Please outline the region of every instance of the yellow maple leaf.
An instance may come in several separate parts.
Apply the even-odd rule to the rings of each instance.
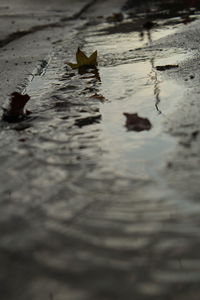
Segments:
[[[82,67],[93,66],[97,66],[97,51],[93,52],[88,58],[84,52],[83,52],[78,48],[77,52],[76,53],[76,59],[77,63],[73,63],[67,62],[67,66],[68,65],[73,69],[77,69]]]

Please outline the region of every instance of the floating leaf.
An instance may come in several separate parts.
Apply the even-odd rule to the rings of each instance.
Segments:
[[[68,65],[73,69],[78,69],[84,67],[98,66],[97,65],[97,51],[93,52],[88,58],[84,52],[83,52],[78,48],[76,55],[76,59],[77,63],[71,63],[67,62],[67,66]]]
[[[21,94],[17,92],[13,92],[10,99],[8,108],[3,108],[4,111],[2,119],[9,122],[16,122],[21,120],[31,112],[28,111],[24,111],[24,108],[26,104],[30,99],[30,96],[26,94],[24,95]]]
[[[137,113],[132,113],[134,114],[128,113],[122,113],[124,114],[126,118],[126,122],[125,125],[129,131],[134,130],[132,131],[137,131],[139,132],[145,130],[150,130],[152,126],[149,120],[146,118],[139,117]]]

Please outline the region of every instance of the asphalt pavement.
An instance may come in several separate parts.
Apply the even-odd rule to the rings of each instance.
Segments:
[[[29,0],[7,1],[2,0],[0,6],[0,79],[2,115],[0,134],[1,138],[0,171],[0,299],[5,300],[133,300],[153,299],[164,300],[198,300],[200,275],[199,236],[200,220],[199,215],[200,183],[199,163],[200,137],[199,118],[199,78],[199,40],[200,26],[199,13],[192,10],[190,18],[183,12],[181,16],[155,17],[155,11],[146,10],[135,13],[134,9],[122,10],[132,1],[63,1],[33,1]],[[14,122],[2,117],[8,111],[10,94],[14,92],[30,95],[23,118]],[[71,69],[66,62],[76,63],[76,52],[78,47],[89,57],[96,49],[98,65],[89,69]]]

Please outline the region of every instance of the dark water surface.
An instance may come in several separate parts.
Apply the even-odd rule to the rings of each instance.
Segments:
[[[170,122],[170,115],[178,109],[184,97],[185,87],[180,85],[157,70],[156,66],[180,64],[196,52],[187,53],[181,49],[162,50],[149,47],[149,39],[141,41],[138,32],[106,34],[108,29],[114,25],[102,24],[92,27],[84,28],[73,41],[66,40],[55,45],[54,52],[41,64],[25,91],[32,97],[27,107],[33,112],[28,119],[18,124],[1,123],[1,147],[0,234],[0,290],[2,300],[18,299],[23,300],[32,299],[37,300],[132,299],[198,299],[200,272],[199,237],[199,204],[188,200],[170,188],[164,176],[171,152],[175,151],[178,142],[165,131],[165,124]],[[74,53],[80,36],[85,46],[84,50],[89,53],[97,49],[99,54],[99,65],[97,70],[82,74],[65,66],[66,61],[74,61]],[[138,132],[126,129],[124,112],[131,113],[138,113],[141,117],[149,119],[152,125],[151,130]],[[163,25],[152,32],[152,38],[157,39],[179,30],[179,25]]]

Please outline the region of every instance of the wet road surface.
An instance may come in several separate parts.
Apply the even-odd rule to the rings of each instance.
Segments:
[[[0,250],[0,289],[2,300],[21,299],[80,300],[127,299],[198,299],[200,274],[199,235],[199,203],[192,201],[170,186],[165,172],[170,166],[170,155],[177,147],[177,139],[169,134],[165,128],[170,124],[171,116],[176,112],[184,98],[185,86],[159,71],[156,66],[179,66],[187,59],[196,55],[196,50],[190,51],[174,48],[169,49],[153,48],[147,35],[143,41],[138,32],[108,33],[115,25],[92,20],[89,24],[76,28],[63,40],[57,41],[52,52],[39,66],[23,91],[32,97],[27,106],[32,113],[24,122],[10,124],[1,121],[1,188],[0,192],[1,208],[0,229],[1,233]],[[66,61],[74,62],[76,49],[80,44],[88,55],[97,49],[99,65],[96,69],[82,74],[67,67]],[[136,113],[143,118],[148,118],[152,125],[151,129],[142,131],[128,130],[124,113]],[[152,39],[157,39],[179,29],[179,25],[161,26],[152,33]],[[176,73],[178,68],[173,68],[170,72]]]

